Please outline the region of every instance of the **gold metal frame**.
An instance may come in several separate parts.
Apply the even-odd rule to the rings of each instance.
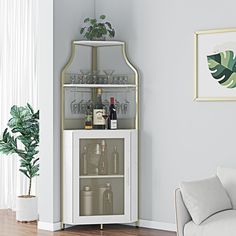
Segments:
[[[195,73],[194,92],[194,100],[197,101],[236,101],[236,96],[234,97],[231,96],[227,97],[199,97],[198,92],[198,37],[199,35],[208,34],[214,34],[232,32],[236,32],[236,28],[229,28],[225,29],[221,29],[209,30],[199,31],[195,32],[194,37],[194,53],[195,69]]]
[[[75,57],[76,45],[87,46],[93,47],[92,48],[92,69],[96,69],[97,59],[97,47],[103,47],[120,46],[122,51],[123,57],[125,61],[130,68],[134,73],[135,74],[136,96],[136,111],[135,130],[136,128],[138,134],[137,137],[138,151],[137,149],[138,157],[138,163],[139,161],[139,142],[140,144],[139,135],[139,129],[140,125],[139,120],[139,76],[138,72],[128,59],[126,52],[126,46],[125,42],[119,41],[107,41],[111,43],[111,45],[105,45],[101,46],[101,45],[97,46],[91,45],[92,43],[91,41],[86,43],[86,41],[72,41],[71,51],[71,55],[68,61],[64,67],[61,72],[61,102],[61,111],[60,128],[61,126],[60,134],[60,138],[61,146],[60,144],[61,162],[61,196],[60,200],[61,212],[61,228],[64,228],[65,224],[64,222],[63,203],[63,188],[64,190],[63,181],[64,176],[63,165],[63,154],[64,150],[63,147],[64,139],[63,141],[64,121],[64,91],[65,73]],[[139,190],[138,186],[139,184],[137,184],[137,194],[138,194]],[[139,174],[138,173],[137,179],[138,183],[139,183],[139,179],[138,178]],[[138,200],[138,206],[139,204],[139,199],[137,195]],[[113,46],[111,42],[115,42]],[[101,229],[103,227],[102,223],[101,225]],[[138,172],[139,172],[139,167],[137,171]],[[139,217],[139,212],[138,214],[138,219]],[[115,43],[118,43],[117,46]],[[137,221],[136,224],[137,226]]]

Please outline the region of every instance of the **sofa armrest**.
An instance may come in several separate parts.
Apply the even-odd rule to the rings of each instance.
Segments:
[[[192,220],[190,215],[183,201],[182,195],[180,189],[176,189],[175,192],[175,207],[176,217],[177,231],[177,235],[180,236],[184,236],[184,228],[185,224],[191,221]]]

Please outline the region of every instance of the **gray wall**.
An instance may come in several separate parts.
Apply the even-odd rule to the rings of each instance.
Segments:
[[[158,1],[152,0],[98,0],[96,8],[97,15],[104,13],[110,16],[114,25],[117,29],[117,38],[127,41],[130,60],[138,67],[141,77],[141,141],[140,170],[140,218],[153,221],[174,223],[174,206],[173,193],[175,188],[181,180],[189,180],[207,177],[214,174],[218,165],[236,166],[235,147],[236,129],[234,125],[236,117],[236,109],[235,102],[193,102],[194,86],[194,32],[198,30],[235,27],[235,10],[236,4],[234,0],[227,0],[223,1],[217,0],[202,1],[184,0],[175,1],[171,0]]]
[[[194,31],[214,28],[235,27],[235,1],[231,0],[220,1],[216,0],[202,1],[180,0],[176,1],[134,0],[96,0],[96,15],[104,13],[109,16],[117,30],[117,39],[125,40],[128,44],[128,53],[131,60],[139,70],[141,77],[141,120],[140,175],[140,218],[160,222],[174,223],[174,207],[173,192],[179,181],[202,178],[214,174],[217,165],[236,166],[234,146],[235,131],[234,122],[236,117],[235,102],[193,102],[194,74],[193,35]],[[53,201],[54,209],[53,222],[59,221],[59,114],[59,73],[69,56],[71,39],[79,39],[79,26],[85,16],[93,14],[93,0],[56,0],[54,6],[54,84],[50,83],[51,93],[42,99],[50,105],[53,98],[53,105],[42,109],[41,132],[47,141],[41,141],[41,155],[46,155],[41,166],[41,194],[43,201],[50,200],[48,204],[41,201],[41,221],[52,221],[48,217],[52,208],[45,208],[43,204],[50,205]],[[47,129],[46,117],[51,122],[50,133]],[[48,84],[47,76],[42,78],[41,84]],[[46,92],[41,85],[41,97]],[[45,112],[53,107],[53,114]],[[55,191],[50,191],[52,186]]]

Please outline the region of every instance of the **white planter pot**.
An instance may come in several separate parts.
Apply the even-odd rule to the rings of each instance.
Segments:
[[[16,220],[19,221],[34,221],[38,219],[38,212],[37,201],[37,197],[30,197],[30,198],[18,196],[16,202]]]

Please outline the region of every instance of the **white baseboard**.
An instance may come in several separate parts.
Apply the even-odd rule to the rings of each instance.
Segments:
[[[171,231],[176,232],[176,226],[175,224],[159,222],[156,221],[142,220],[140,218],[139,222],[139,226],[141,227],[155,229],[167,231]]]
[[[44,222],[38,221],[38,229],[50,231],[56,231],[61,230],[61,222],[54,223]]]
[[[155,221],[143,220],[139,220],[138,223],[139,227],[141,227],[153,229],[168,231],[171,231],[176,232],[176,226],[175,224],[159,222]],[[51,223],[38,221],[38,229],[44,230],[53,231],[61,230],[61,223],[59,222],[55,223]],[[135,224],[127,224],[125,225],[135,226]],[[67,225],[67,227],[71,227],[71,225]]]

